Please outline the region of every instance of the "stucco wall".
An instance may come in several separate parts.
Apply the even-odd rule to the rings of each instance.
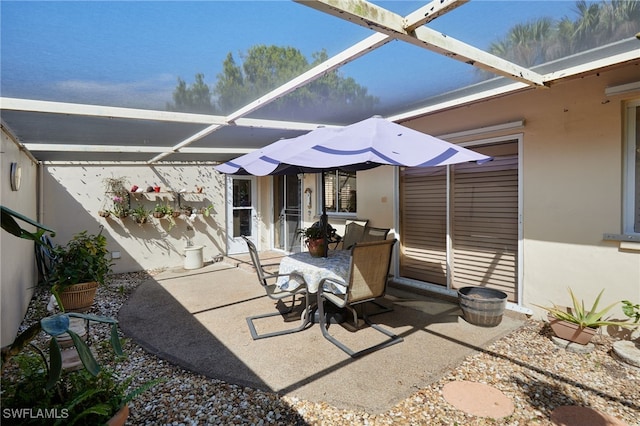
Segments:
[[[640,302],[640,246],[637,251],[621,251],[618,243],[603,240],[603,233],[622,233],[622,165],[622,104],[632,96],[605,97],[605,88],[637,81],[640,74],[640,65],[634,64],[624,68],[557,84],[549,89],[537,89],[414,120],[403,124],[435,135],[455,132],[524,119],[522,160],[523,234],[523,305],[542,313],[533,304],[549,305],[551,301],[558,304],[569,304],[568,286],[588,304],[592,302],[602,288],[606,289],[600,306],[623,299]],[[615,314],[624,319],[619,308]]]
[[[113,260],[113,272],[125,272],[184,266],[184,248],[188,238],[195,245],[204,245],[203,254],[205,263],[225,251],[225,219],[224,200],[225,196],[224,177],[213,170],[212,166],[188,164],[175,164],[158,166],[109,164],[99,165],[50,164],[44,167],[43,204],[43,221],[58,231],[54,243],[66,243],[75,233],[84,230],[94,233],[100,232],[100,226],[104,226],[104,233],[107,237],[109,252],[119,251],[122,257]],[[167,220],[152,218],[148,224],[138,225],[130,216],[121,220],[112,216],[106,219],[98,216],[98,210],[110,207],[110,195],[105,194],[104,181],[105,177],[127,177],[128,187],[135,185],[144,188],[158,184],[162,192],[186,190],[183,205],[187,203],[195,208],[213,205],[214,209],[209,217],[199,214],[191,223],[182,216],[175,220],[175,226],[171,228]],[[148,208],[164,201],[152,195],[130,200],[133,208],[141,201]],[[196,191],[196,186],[204,187],[202,195],[189,193]]]
[[[0,347],[12,343],[33,293],[33,288],[37,283],[37,276],[35,266],[34,244],[28,240],[16,238],[2,229],[0,236],[1,281],[0,285],[1,323]],[[32,219],[37,220],[37,186],[38,166],[29,159],[8,136],[3,129],[2,134],[2,148],[0,152],[0,172],[1,204]],[[19,191],[12,191],[9,178],[10,172],[10,166],[11,162],[16,162],[21,166],[22,176],[21,185]],[[25,222],[18,222],[22,227],[29,230],[36,230]]]

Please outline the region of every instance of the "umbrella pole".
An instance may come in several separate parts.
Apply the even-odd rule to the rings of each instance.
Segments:
[[[328,238],[327,234],[328,226],[328,220],[326,211],[325,188],[325,179],[324,172],[321,172],[321,185],[322,197],[321,196],[322,203],[322,209],[321,224],[323,229],[324,249],[323,257],[328,257]]]

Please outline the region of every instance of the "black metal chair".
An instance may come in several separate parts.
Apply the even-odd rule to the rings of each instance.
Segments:
[[[284,299],[292,298],[291,307],[286,310],[251,316],[246,318],[253,340],[293,333],[304,330],[311,322],[307,287],[303,277],[299,275],[293,274],[282,275],[269,273],[261,265],[256,246],[245,236],[241,236],[247,244],[252,262],[257,274],[259,283],[263,288],[269,298],[278,301],[284,301]],[[295,307],[297,295],[302,296],[304,309],[302,313],[299,326],[294,328],[261,334],[257,332],[253,321],[258,319],[276,316],[291,313]],[[301,284],[294,289],[288,290],[282,289],[276,286],[276,280],[282,276],[289,276],[297,281]],[[270,284],[269,280],[274,280]]]
[[[401,342],[403,338],[398,336],[376,324],[371,322],[366,314],[365,304],[385,295],[393,248],[397,240],[393,239],[355,244],[352,249],[352,260],[349,280],[345,294],[337,294],[324,289],[324,284],[332,280],[324,278],[319,285],[317,296],[320,326],[324,337],[354,358]],[[326,300],[340,308],[346,308],[352,312],[355,327],[359,329],[357,306],[362,306],[362,316],[365,323],[390,338],[382,342],[356,352],[345,345],[329,333],[323,305]],[[339,285],[344,285],[344,283],[335,283]]]

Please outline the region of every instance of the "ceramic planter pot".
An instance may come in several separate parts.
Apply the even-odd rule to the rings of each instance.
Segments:
[[[120,426],[124,425],[129,415],[129,409],[128,405],[125,405],[117,412],[114,415],[106,424],[108,425],[106,426]]]
[[[308,239],[307,242],[308,251],[312,257],[322,257],[324,254],[324,240],[322,239]]]
[[[547,318],[550,324],[551,329],[558,338],[583,345],[588,344],[597,331],[597,328],[581,327],[577,324],[567,321],[559,319],[548,313]]]

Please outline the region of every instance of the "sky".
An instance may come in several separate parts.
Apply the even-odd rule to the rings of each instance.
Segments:
[[[206,83],[213,85],[228,53],[232,53],[237,62],[241,62],[241,53],[258,44],[297,47],[311,62],[313,53],[325,49],[332,56],[371,35],[371,31],[291,1],[68,1],[2,1],[0,5],[1,42],[0,92],[1,96],[132,107],[164,109],[180,77],[191,84],[196,73],[204,73]],[[407,102],[412,98],[449,90],[468,83],[474,72],[471,67],[399,41],[395,41],[341,68],[343,75],[353,78],[384,102]],[[430,27],[482,49],[505,35],[511,25],[542,16],[559,17],[572,14],[575,1],[496,1],[474,0],[430,23]],[[398,14],[405,15],[428,2],[398,1],[373,1]]]

